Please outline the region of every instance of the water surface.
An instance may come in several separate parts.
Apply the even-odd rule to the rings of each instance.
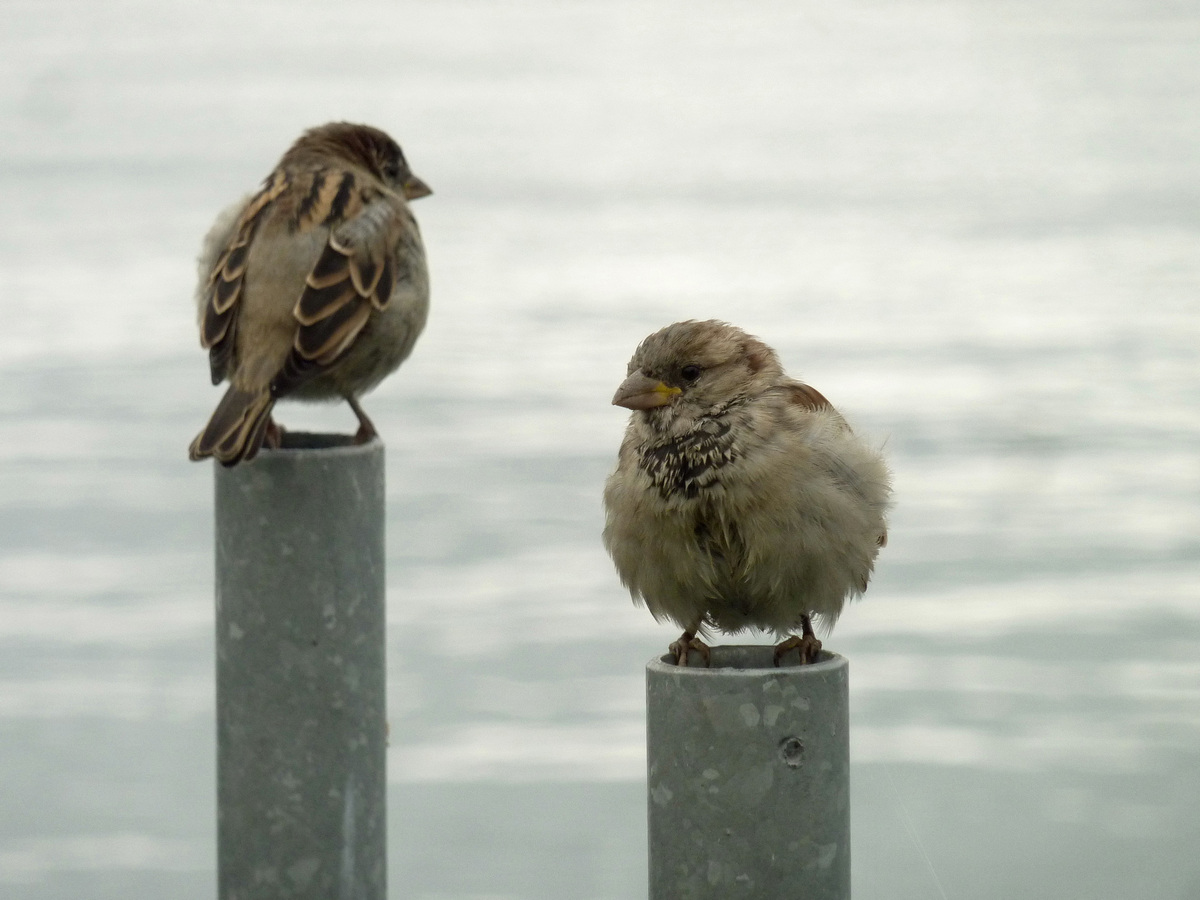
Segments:
[[[676,635],[628,602],[599,543],[601,489],[625,423],[608,401],[638,339],[675,319],[720,316],[757,333],[889,452],[898,488],[891,537],[866,600],[848,610],[827,645],[851,659],[856,898],[1200,898],[1200,415],[1198,11],[1172,2],[632,2],[208,3],[9,2],[0,43],[0,771],[0,894],[17,899],[211,897],[215,892],[211,471],[186,461],[185,448],[215,402],[190,308],[198,240],[219,208],[258,183],[301,128],[338,117],[388,128],[437,194],[417,205],[434,275],[434,312],[412,360],[365,402],[388,444],[391,882],[395,897],[632,900],[645,892],[643,664]],[[287,426],[351,429],[346,409],[283,407]]]

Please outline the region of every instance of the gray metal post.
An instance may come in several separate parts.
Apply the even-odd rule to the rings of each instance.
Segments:
[[[215,466],[218,771],[218,883],[220,900],[383,900],[386,890],[384,448],[378,441],[355,447],[333,435],[287,434],[283,450],[262,452],[255,461],[228,469]]]
[[[714,646],[710,668],[681,668],[657,658],[647,664],[649,865],[650,900],[844,900],[850,897],[850,850],[848,664],[844,657],[825,652],[815,665],[774,667],[770,646]]]

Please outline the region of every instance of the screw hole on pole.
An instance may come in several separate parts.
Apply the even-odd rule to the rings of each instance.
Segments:
[[[804,744],[795,736],[786,738],[780,742],[780,754],[781,758],[786,765],[792,768],[796,768],[803,764]]]

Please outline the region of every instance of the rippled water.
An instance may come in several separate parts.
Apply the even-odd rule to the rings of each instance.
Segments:
[[[0,34],[0,772],[0,896],[19,898],[211,897],[215,892],[211,472],[186,462],[185,447],[215,402],[189,308],[198,240],[219,207],[257,183],[301,128],[336,117],[369,121],[392,131],[436,194],[417,205],[434,273],[434,313],[412,360],[365,403],[388,443],[392,896],[422,898],[637,898],[645,892],[642,665],[675,636],[628,603],[599,544],[600,495],[624,422],[608,401],[639,338],[677,318],[721,316],[757,333],[890,452],[899,502],[875,583],[827,643],[851,659],[856,898],[1200,898],[1200,347],[1197,140],[1200,135],[1200,11],[1170,2],[679,2],[107,3],[13,1]],[[350,429],[346,409],[282,407],[285,425]]]

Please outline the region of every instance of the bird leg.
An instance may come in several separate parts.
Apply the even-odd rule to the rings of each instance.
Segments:
[[[710,647],[695,636],[694,631],[684,631],[679,639],[669,645],[668,651],[674,655],[676,666],[688,667],[688,652],[698,653],[703,656],[705,668],[709,666],[710,660]]]
[[[350,406],[358,419],[360,426],[355,436],[355,444],[365,444],[379,435],[375,427],[353,395],[347,394],[344,398]]]
[[[774,660],[775,666],[779,666],[781,657],[792,649],[799,649],[801,665],[816,663],[823,644],[816,637],[812,627],[811,618],[808,614],[803,614],[801,618],[802,634],[798,636],[792,636],[776,646],[774,650]]]
[[[282,445],[285,429],[269,416],[264,432],[263,445],[269,449],[279,449]]]

